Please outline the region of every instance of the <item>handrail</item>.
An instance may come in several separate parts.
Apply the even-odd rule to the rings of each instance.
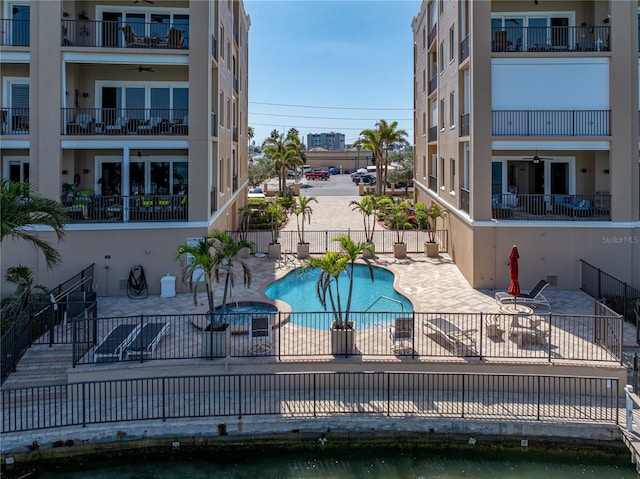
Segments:
[[[396,299],[385,296],[381,296],[375,300],[370,306],[363,311],[363,312],[367,312],[370,308],[374,306],[379,300],[384,299],[400,304],[401,310],[401,314],[404,315],[404,307],[402,302]]]

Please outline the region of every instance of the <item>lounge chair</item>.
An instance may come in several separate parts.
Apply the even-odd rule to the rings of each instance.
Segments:
[[[128,122],[128,118],[123,116],[119,116],[121,117],[116,118],[114,124],[105,126],[105,134],[126,134]]]
[[[144,124],[138,126],[137,129],[138,134],[160,134],[160,125],[162,122],[162,117],[151,117],[149,121]]]
[[[462,330],[455,324],[444,318],[432,318],[423,321],[423,334],[434,334],[438,340],[446,346],[450,346],[453,350],[455,355],[466,355],[464,354],[476,348],[476,337],[477,329]]]
[[[147,47],[148,45],[146,40],[144,36],[140,36],[136,35],[133,29],[130,25],[125,25],[121,29],[124,35],[125,40],[127,47],[131,48],[134,47]]]
[[[550,310],[549,301],[542,295],[542,291],[550,284],[544,280],[540,280],[530,292],[526,293],[521,293],[517,298],[506,292],[499,292],[495,293],[496,302],[501,305],[519,303],[534,308],[539,306],[543,306]]]
[[[122,360],[125,350],[137,335],[140,329],[140,324],[121,324],[109,332],[109,334],[99,343],[94,352],[94,362],[104,362]]]
[[[255,316],[251,318],[251,322],[249,330],[249,350],[251,354],[267,354],[272,348],[271,334],[272,330],[269,317],[265,316]]]
[[[395,319],[395,324],[389,327],[389,332],[391,343],[391,350],[395,353],[411,350],[413,346],[413,332],[414,320],[410,317],[401,317]]]
[[[151,357],[154,353],[158,343],[167,332],[169,328],[169,323],[145,323],[140,330],[137,335],[126,348],[128,356],[132,357],[145,358]]]
[[[75,116],[74,122],[67,123],[67,135],[71,135],[92,134],[93,118],[87,113],[81,113]]]

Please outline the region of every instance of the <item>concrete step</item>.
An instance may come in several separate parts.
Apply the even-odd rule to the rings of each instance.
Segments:
[[[9,389],[39,386],[49,386],[67,383],[67,370],[72,367],[72,344],[60,344],[51,346],[38,344],[32,346],[26,350],[23,356],[18,363],[14,372],[12,372],[2,385],[2,390]]]

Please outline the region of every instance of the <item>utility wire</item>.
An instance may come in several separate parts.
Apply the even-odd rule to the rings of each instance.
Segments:
[[[328,128],[325,126],[315,126],[291,125],[291,127],[295,127],[297,129],[305,128],[308,129],[322,129],[326,130]],[[266,124],[250,122],[250,126],[256,125],[257,126],[263,126],[279,128],[285,127],[285,125],[279,124]],[[338,128],[332,128],[336,131],[345,130],[351,130],[362,131],[364,128],[346,127],[342,127]],[[413,131],[413,128],[405,128],[406,131]]]
[[[361,121],[378,121],[381,119],[375,118],[355,118],[333,117],[312,116],[300,115],[290,115],[278,114],[255,112],[249,112],[249,115],[262,115],[280,117],[303,118],[317,119],[338,120]],[[400,119],[394,118],[389,121],[412,121],[414,118],[404,118]]]
[[[297,108],[310,108],[329,109],[352,110],[363,110],[376,111],[380,110],[391,111],[413,111],[413,108],[385,108],[351,107],[327,106],[298,105],[290,104],[269,103],[265,102],[256,102],[250,101],[247,103],[252,104],[266,105],[277,106],[292,107]]]

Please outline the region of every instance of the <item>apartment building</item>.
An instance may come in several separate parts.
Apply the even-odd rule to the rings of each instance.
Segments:
[[[334,132],[328,133],[309,133],[307,136],[307,149],[321,148],[333,151],[343,151],[345,148],[345,134]]]
[[[640,6],[637,0],[517,1],[425,0],[412,22],[414,38],[415,166],[416,197],[420,201],[441,203],[449,212],[444,224],[449,231],[449,250],[459,269],[473,287],[505,289],[509,282],[507,263],[510,247],[516,243],[520,251],[520,281],[524,290],[543,278],[562,290],[580,288],[580,259],[638,287],[640,282],[638,82],[640,65],[638,29]]]
[[[95,262],[99,296],[124,294],[131,266],[141,264],[152,294],[160,291],[160,278],[168,274],[180,277],[181,267],[173,256],[177,246],[210,230],[236,228],[238,210],[246,203],[247,169],[247,95],[249,18],[241,0],[204,1],[174,0],[41,1],[1,0],[2,15],[1,60],[1,175],[13,181],[29,181],[42,195],[59,200],[67,209],[68,223],[64,240],[57,245],[64,263],[50,272],[28,244],[3,242],[2,270],[19,263],[30,266],[37,273],[36,283],[53,285]],[[56,243],[51,232],[41,231],[43,239]]]

